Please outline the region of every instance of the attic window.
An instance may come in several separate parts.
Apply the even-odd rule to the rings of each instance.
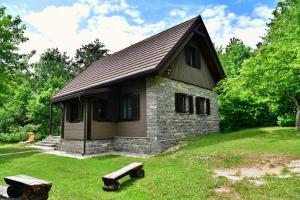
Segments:
[[[186,46],[186,50],[185,52],[186,56],[186,60],[187,64],[193,67],[201,69],[199,68],[201,68],[200,61],[200,55],[199,50],[191,46]]]

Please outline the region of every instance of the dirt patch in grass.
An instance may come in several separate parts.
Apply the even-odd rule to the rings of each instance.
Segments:
[[[287,162],[286,164],[287,160],[282,160],[278,157],[273,157],[275,158],[264,160],[266,159],[262,159],[260,160],[264,162],[257,163],[253,166],[249,167],[241,167],[217,169],[214,170],[215,178],[221,177],[225,177],[226,178],[232,182],[239,182],[243,180],[244,178],[249,179],[255,179],[251,181],[251,182],[258,186],[263,185],[266,183],[261,179],[265,176],[268,175],[272,175],[277,176],[280,178],[288,178],[294,175],[299,176],[300,174],[300,160],[294,160]]]

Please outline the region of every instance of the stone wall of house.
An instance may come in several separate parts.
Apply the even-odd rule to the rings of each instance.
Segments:
[[[117,136],[113,138],[115,139],[109,140],[88,140],[86,143],[86,154],[93,154],[109,152],[115,151],[118,152],[127,152],[139,154],[152,154],[151,149],[149,145],[149,138],[145,137],[125,137]],[[83,141],[81,140],[62,140],[62,141],[59,146],[59,150],[77,154],[82,154],[83,152]]]
[[[86,154],[93,154],[107,152],[113,151],[113,140],[91,140],[86,142]],[[72,153],[81,154],[83,153],[83,145],[84,145],[82,140],[62,140],[62,141],[58,148],[59,148],[59,150],[68,152]]]
[[[113,146],[114,151],[119,152],[127,152],[141,154],[150,154],[152,153],[151,150],[149,143],[149,138],[147,137],[121,137],[117,136],[115,137],[114,138],[114,148]]]
[[[170,147],[176,145],[181,140],[189,136],[202,135],[210,133],[215,133],[219,132],[219,118],[217,102],[217,95],[213,91],[196,86],[159,76],[156,76],[147,78],[146,85],[147,111],[147,133],[152,147],[155,147],[152,153],[159,153]],[[176,113],[175,110],[175,93],[182,93],[194,96],[194,114]],[[211,115],[195,115],[195,97],[198,96],[210,99],[211,111]]]

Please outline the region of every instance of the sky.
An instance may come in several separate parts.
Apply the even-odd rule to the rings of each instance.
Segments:
[[[32,60],[37,60],[40,54],[48,48],[53,48],[57,47],[62,51],[66,52],[70,56],[74,56],[76,49],[99,38],[112,53],[168,28],[185,21],[197,15],[201,15],[207,28],[211,38],[215,45],[225,47],[231,37],[236,37],[242,40],[248,46],[255,48],[257,43],[261,41],[261,37],[265,35],[267,27],[266,25],[272,17],[272,13],[278,0],[267,0],[263,1],[253,0],[180,0],[80,0],[0,0],[0,5],[7,7],[7,12],[14,16],[19,15],[27,28],[24,35],[30,39],[25,43],[20,45],[20,51],[23,53],[29,52],[34,49],[37,53]]]

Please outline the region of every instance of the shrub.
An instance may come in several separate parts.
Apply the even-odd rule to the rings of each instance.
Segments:
[[[250,97],[238,97],[240,96],[228,97],[224,98],[219,98],[219,102],[220,120],[221,130],[225,131],[234,130],[241,128],[273,125],[276,124],[276,118],[271,112],[268,104],[266,103]]]
[[[285,115],[283,116],[279,116],[277,122],[278,125],[284,127],[288,127],[295,126],[295,116],[289,115]]]
[[[0,136],[0,143],[16,143],[22,141],[26,141],[28,138],[27,133],[23,133],[25,132],[21,133],[1,133]]]

